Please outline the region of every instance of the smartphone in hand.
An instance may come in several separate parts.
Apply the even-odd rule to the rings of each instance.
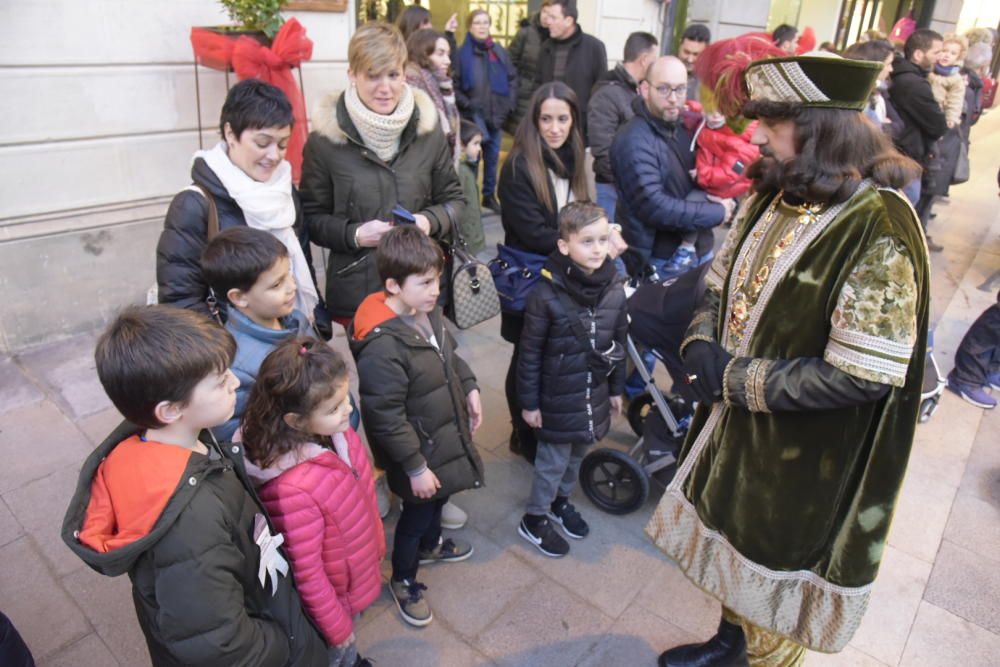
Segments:
[[[393,208],[391,212],[395,225],[411,224],[415,224],[416,220],[413,214],[399,204]]]

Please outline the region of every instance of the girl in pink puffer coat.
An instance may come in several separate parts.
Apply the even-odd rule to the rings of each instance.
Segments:
[[[376,504],[372,468],[361,440],[348,422],[352,410],[348,394],[348,372],[343,360],[322,341],[302,337],[289,339],[275,347],[262,364],[243,419],[242,436],[247,454],[247,472],[259,485],[258,492],[277,529],[282,533],[297,587],[304,606],[330,646],[330,665],[354,666],[358,661],[353,628],[354,618],[378,598],[381,588],[380,562],[386,551],[383,527]]]

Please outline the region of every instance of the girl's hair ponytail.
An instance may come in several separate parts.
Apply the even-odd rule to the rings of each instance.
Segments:
[[[266,468],[281,456],[312,439],[312,435],[298,430],[287,424],[284,418],[286,414],[293,413],[306,417],[322,402],[334,394],[338,386],[348,378],[347,368],[342,358],[322,341],[309,337],[292,337],[280,343],[263,361],[242,419],[242,437],[249,458],[260,467]]]

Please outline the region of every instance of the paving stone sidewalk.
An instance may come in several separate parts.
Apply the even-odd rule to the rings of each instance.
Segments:
[[[614,667],[655,664],[656,654],[673,645],[708,638],[718,622],[719,605],[700,592],[650,544],[641,532],[660,494],[657,488],[641,511],[620,518],[601,513],[579,494],[574,500],[593,526],[590,538],[573,542],[571,555],[561,561],[544,558],[514,532],[530,485],[531,468],[506,450],[509,427],[502,387],[510,349],[499,337],[496,321],[459,334],[461,349],[482,385],[485,420],[478,439],[487,468],[487,488],[455,497],[470,516],[469,526],[456,533],[474,544],[477,552],[465,563],[427,567],[421,573],[437,618],[431,626],[417,630],[403,624],[386,592],[362,617],[358,629],[360,648],[382,666],[468,667],[478,665]],[[41,666],[146,666],[150,660],[134,616],[127,577],[108,579],[89,570],[60,543],[59,527],[82,461],[120,419],[97,383],[93,365],[94,335],[83,335],[0,360],[0,607],[23,633]],[[1000,665],[1000,411],[984,413],[946,393],[932,421],[920,427],[882,568],[865,621],[846,651],[834,656],[810,655],[807,665],[976,667]],[[1000,111],[977,125],[973,143],[973,181],[954,190],[931,231],[947,250],[933,259],[937,359],[945,371],[951,367],[951,355],[969,322],[995,298],[987,283],[1000,264],[1000,229],[990,157],[1000,153]],[[605,444],[626,449],[636,438],[620,418]],[[494,241],[500,233],[494,218],[487,229]],[[386,522],[390,538],[396,512]]]

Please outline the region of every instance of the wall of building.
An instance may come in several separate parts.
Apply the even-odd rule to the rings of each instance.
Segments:
[[[118,0],[34,0],[0,3],[0,99],[6,100],[4,124],[0,125],[0,173],[4,182],[0,219],[0,354],[102,326],[123,304],[141,302],[154,279],[155,244],[171,196],[189,183],[190,158],[199,145],[195,80],[189,36],[191,27],[229,22],[219,5],[209,0],[172,0],[168,2],[122,2]],[[302,67],[308,108],[325,92],[346,85],[346,52],[354,24],[354,1],[346,13],[295,12],[315,43],[313,59]],[[653,0],[581,0],[581,25],[607,42],[610,58],[619,58],[628,32],[641,29],[659,34],[658,18],[661,5]],[[224,74],[203,68],[199,70],[204,145],[216,142],[218,115],[227,88]]]
[[[749,32],[766,30],[772,0],[741,0],[737,3],[730,0],[689,0],[687,16],[687,23],[704,23],[710,28],[713,40],[728,38]]]

